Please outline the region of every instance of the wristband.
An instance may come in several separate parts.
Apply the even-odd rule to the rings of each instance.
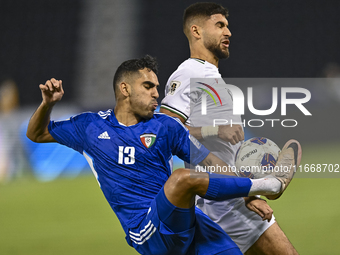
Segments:
[[[201,127],[201,134],[204,140],[205,139],[209,137],[216,136],[217,138],[218,134],[218,128],[220,127],[216,126],[214,127],[212,126],[205,126]]]

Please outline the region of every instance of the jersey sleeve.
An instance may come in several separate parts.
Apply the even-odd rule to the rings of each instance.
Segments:
[[[198,140],[189,134],[189,130],[181,123],[179,119],[170,117],[169,118],[173,119],[169,129],[169,133],[171,134],[172,148],[172,154],[177,156],[186,162],[191,164],[196,165],[205,159],[208,155],[211,152],[203,146]]]
[[[48,129],[53,138],[59,143],[71,148],[77,151],[82,154],[86,146],[84,140],[87,124],[89,119],[89,115],[84,113],[79,115],[74,116],[69,119],[60,121],[50,121],[49,126],[48,124]]]
[[[166,96],[164,98],[161,103],[161,107],[177,114],[183,118],[183,119],[187,120],[190,115],[190,77],[197,77],[197,73],[191,69],[187,68],[181,69],[176,71],[169,79],[166,86],[165,92]]]

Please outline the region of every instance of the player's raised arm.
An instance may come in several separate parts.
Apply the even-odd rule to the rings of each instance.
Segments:
[[[48,126],[50,119],[50,114],[54,105],[59,101],[60,101],[64,93],[62,86],[62,81],[52,78],[51,80],[47,80],[45,84],[40,84],[39,87],[41,91],[42,95],[42,102],[31,118],[29,122],[26,135],[31,140],[35,142],[41,143],[50,142],[57,142],[51,135],[48,130]]]

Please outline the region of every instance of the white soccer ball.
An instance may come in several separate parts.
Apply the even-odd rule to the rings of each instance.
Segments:
[[[262,178],[270,174],[273,170],[276,164],[277,159],[279,154],[281,150],[274,142],[267,138],[261,137],[254,137],[244,142],[239,149],[236,154],[236,160],[235,164],[237,171],[238,175],[242,177],[246,177],[254,179]]]

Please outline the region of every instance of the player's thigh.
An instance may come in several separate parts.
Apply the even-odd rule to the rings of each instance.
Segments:
[[[241,255],[242,253],[235,243],[221,227],[210,219],[207,215],[203,213],[200,209],[196,208],[196,215],[195,238],[195,254],[203,255],[208,254],[224,254],[232,255],[236,254]]]
[[[298,254],[297,252],[287,237],[276,222],[268,228],[252,246],[248,250],[244,255],[253,255],[257,254],[270,255],[274,254],[277,255],[293,255]]]
[[[252,211],[247,208],[243,198],[238,198],[225,201],[215,201],[198,198],[197,201],[197,206],[215,222],[217,222],[222,229],[227,233],[238,246],[244,254],[259,238],[271,225],[275,223],[275,219],[274,214],[270,222],[264,221],[262,219],[259,215]]]
[[[181,208],[191,208],[194,204],[196,194],[205,194],[209,184],[209,177],[207,173],[197,173],[188,169],[180,168],[173,172],[169,178],[166,182],[164,186],[164,191],[167,198],[174,206]]]

